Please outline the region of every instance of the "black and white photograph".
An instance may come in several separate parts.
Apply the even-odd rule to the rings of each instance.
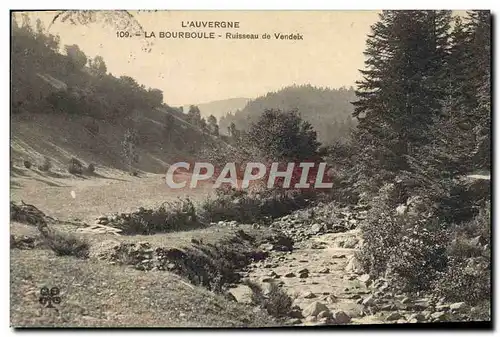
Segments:
[[[492,12],[485,10],[27,10],[10,10],[10,253],[10,327],[17,328],[271,328],[313,330],[396,328],[471,328],[492,329]]]

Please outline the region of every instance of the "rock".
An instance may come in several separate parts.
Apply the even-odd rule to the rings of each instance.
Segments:
[[[309,299],[318,297],[313,293],[311,292],[306,292],[303,296],[303,298]]]
[[[297,318],[303,318],[302,312],[300,308],[301,307],[296,306],[292,308],[289,314],[290,317]]]
[[[361,275],[358,279],[360,281],[364,283],[368,283],[371,279],[369,274],[365,274]]]
[[[273,281],[273,278],[267,277],[265,277],[261,279],[261,282],[264,283],[269,283]]]
[[[344,258],[347,256],[344,254],[334,254],[333,256],[332,254],[332,259],[339,259]]]
[[[332,294],[327,296],[324,299],[322,299],[328,303],[332,304],[337,302],[338,300],[336,296]]]
[[[317,234],[323,231],[323,226],[321,224],[317,223],[316,223],[312,225],[310,229],[310,233],[315,234]]]
[[[311,316],[307,316],[304,321],[307,323],[312,323],[317,321],[317,317],[313,315]]]
[[[305,273],[309,273],[309,270],[306,268],[302,268],[304,269],[301,269],[296,273],[300,274]]]
[[[284,277],[291,278],[297,276],[292,272],[290,272],[286,274],[285,273]]]
[[[446,313],[442,311],[438,311],[433,313],[429,316],[435,320],[440,321],[442,321],[446,319]]]
[[[272,244],[268,243],[264,243],[259,246],[259,249],[265,251],[272,251],[274,247]]]
[[[397,312],[392,312],[386,317],[386,321],[394,321],[399,319],[403,316]]]
[[[301,273],[300,275],[299,273],[299,278],[304,279],[304,278],[308,278],[309,274],[307,273]]]
[[[396,208],[396,212],[398,215],[402,215],[406,213],[407,209],[407,206],[402,204],[400,205]]]
[[[317,316],[320,312],[325,311],[329,312],[329,310],[327,306],[320,302],[316,301],[312,303],[302,311],[302,313],[304,317]]]
[[[471,239],[470,239],[469,243],[474,246],[480,246],[481,244],[481,235],[475,237]]]
[[[330,269],[325,267],[318,271],[318,273],[322,274],[326,274],[330,273]]]
[[[409,298],[407,297],[405,297],[400,300],[400,301],[402,304],[406,304],[409,303]]]
[[[331,318],[329,317],[323,317],[318,320],[318,325],[327,325],[331,323]]]
[[[396,307],[392,304],[386,304],[380,307],[381,312],[382,311],[391,311],[396,309]]]
[[[332,316],[331,312],[329,311],[321,311],[317,316],[318,319],[325,318],[331,318]]]
[[[361,295],[357,294],[352,294],[347,296],[344,298],[351,299],[361,299]]]
[[[412,323],[412,324],[420,322],[415,318],[412,318],[408,320],[408,323]]]
[[[441,304],[443,305],[436,305],[436,307],[435,307],[437,311],[448,311],[450,309],[449,305],[445,304]]]
[[[454,303],[449,306],[450,310],[454,312],[459,311],[465,311],[467,307],[466,303],[464,302],[456,302],[458,303]]]
[[[418,299],[420,300],[416,300],[413,304],[413,308],[417,310],[423,310],[427,309],[430,305],[430,301],[427,299]]]
[[[353,236],[350,236],[346,238],[338,243],[339,247],[350,249],[355,248],[357,245],[359,241],[359,239]]]
[[[295,325],[300,324],[302,323],[301,319],[297,318],[293,318],[288,320],[285,322],[289,325]]]
[[[425,315],[424,315],[420,313],[414,313],[409,316],[409,321],[414,320],[418,322],[421,322],[425,320]]]
[[[343,311],[339,310],[337,311],[335,311],[332,316],[336,324],[346,324],[350,322],[351,321],[351,317]]]
[[[369,296],[363,299],[362,304],[366,306],[370,306],[374,304],[375,303],[374,298],[372,295]]]
[[[10,240],[10,248],[27,249],[31,249],[35,248],[36,244],[35,243],[35,239],[36,238],[25,235],[21,236],[12,235],[11,233]]]
[[[362,266],[361,264],[355,256],[353,255],[349,260],[345,268],[346,273],[347,272],[354,273],[358,273],[362,272]]]

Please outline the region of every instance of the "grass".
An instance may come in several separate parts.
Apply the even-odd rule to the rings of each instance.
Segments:
[[[264,313],[254,312],[244,305],[228,301],[202,288],[179,282],[179,277],[167,272],[143,272],[117,265],[108,265],[92,260],[83,260],[65,256],[56,256],[53,252],[46,250],[26,251],[14,249],[11,253],[11,325],[15,327],[234,327],[269,326],[277,324]],[[40,288],[44,286],[51,287],[58,286],[61,290],[61,304],[54,309],[45,308],[38,302]]]
[[[18,201],[23,200],[27,203],[32,204],[48,215],[62,219],[69,219],[78,218],[89,223],[94,222],[96,217],[106,214],[137,211],[138,207],[151,208],[156,208],[163,202],[187,196],[198,202],[204,199],[212,190],[173,190],[168,188],[165,183],[164,176],[159,174],[145,174],[139,178],[124,174],[117,174],[113,172],[102,172],[105,170],[99,170],[100,177],[85,177],[57,178],[41,176],[37,173],[24,169],[25,176],[19,176],[11,179],[11,181],[19,184],[21,188],[11,189],[11,201]],[[75,199],[71,195],[71,191],[75,192]]]
[[[80,258],[87,258],[89,251],[89,244],[86,240],[79,237],[73,234],[55,230],[51,230],[44,238],[47,244],[57,255],[62,256],[74,256]]]
[[[265,294],[261,286],[254,282],[250,281],[246,281],[245,284],[251,289],[252,293],[252,302],[255,304],[260,306],[268,312],[272,316],[278,318],[284,317],[288,316],[292,308],[293,300],[286,292],[275,283],[270,283],[268,292]]]

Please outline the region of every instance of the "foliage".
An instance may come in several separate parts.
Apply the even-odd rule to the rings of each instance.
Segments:
[[[52,168],[52,162],[50,158],[46,156],[45,156],[42,163],[38,166],[38,169],[41,171],[47,172],[48,171]]]
[[[72,174],[82,174],[84,168],[82,163],[77,159],[73,157],[74,158],[71,158],[68,164],[68,172]]]
[[[137,234],[148,235],[162,232],[183,231],[203,227],[203,224],[199,222],[194,205],[190,199],[186,198],[173,201],[166,202],[156,209],[145,209],[141,207],[137,212],[126,214],[122,214],[116,218],[116,226],[122,229],[124,234],[134,235]]]
[[[87,167],[87,170],[86,170],[88,174],[92,174],[95,173],[95,164],[91,163],[89,163]]]
[[[84,52],[80,50],[79,46],[75,44],[71,45],[67,45],[64,47],[67,55],[70,59],[72,63],[70,63],[73,68],[72,70],[79,70],[83,68],[86,64],[87,62],[87,57]]]
[[[248,140],[252,146],[259,150],[262,156],[268,159],[274,160],[293,161],[310,160],[316,158],[318,149],[320,144],[317,140],[316,133],[309,122],[304,121],[296,111],[286,112],[278,110],[265,110],[256,123],[252,124],[248,133]]]
[[[216,198],[207,198],[200,206],[199,213],[201,218],[207,222],[215,222],[223,220],[234,220],[243,223],[261,222],[271,218],[276,218],[290,213],[295,210],[302,208],[309,204],[314,199],[315,195],[296,190],[288,190],[274,189],[255,192],[248,192],[245,190],[229,190],[219,189]]]
[[[135,130],[128,128],[125,133],[122,142],[122,150],[123,156],[127,165],[129,172],[135,176],[138,175],[133,173],[137,171],[132,170],[134,164],[138,163],[139,159],[139,155],[137,149],[137,145],[138,139],[137,134]]]
[[[48,232],[48,235],[44,235],[44,238],[47,244],[57,255],[68,256],[74,256],[80,258],[87,258],[89,251],[89,243],[73,234],[52,230]]]
[[[442,271],[434,282],[434,286],[438,294],[451,301],[465,301],[473,305],[479,304],[490,299],[491,289],[491,248],[489,243],[491,223],[490,205],[486,204],[472,220],[450,228],[450,232],[454,234],[454,239],[448,244],[448,258],[446,270]]]
[[[220,118],[220,130],[225,133],[229,129],[230,136],[235,129],[248,131],[253,123],[256,123],[265,110],[272,109],[278,109],[284,111],[291,111],[298,110],[301,114],[301,118],[310,123],[317,132],[319,140],[323,143],[328,144],[336,140],[343,141],[350,137],[350,131],[356,126],[356,122],[352,117],[353,108],[351,104],[355,97],[353,88],[342,88],[338,89],[320,88],[309,85],[292,85],[284,88],[275,92],[270,92],[263,96],[257,98],[248,102],[245,108]]]
[[[275,283],[269,283],[269,289],[267,293],[264,292],[261,286],[256,283],[247,280],[244,284],[248,286],[252,290],[252,295],[251,299],[253,304],[258,305],[267,311],[271,316],[279,318],[288,316],[290,312],[292,307],[293,299],[281,288]]]

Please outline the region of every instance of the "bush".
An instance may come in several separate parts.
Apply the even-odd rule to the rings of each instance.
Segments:
[[[57,255],[64,256],[74,256],[80,258],[87,258],[89,253],[89,244],[84,240],[74,235],[67,233],[51,230],[44,236],[45,240],[48,245]]]
[[[87,170],[86,170],[88,174],[92,174],[95,173],[95,165],[92,163],[90,163],[87,168]]]
[[[48,157],[44,157],[44,160],[42,164],[38,166],[38,169],[41,171],[47,172],[48,171],[52,168],[52,164],[50,158]]]
[[[26,160],[25,159],[23,163],[25,168],[30,169],[32,167],[32,163],[30,161]]]
[[[161,232],[184,231],[202,227],[204,225],[198,221],[194,205],[190,199],[186,198],[173,201],[166,202],[156,209],[147,209],[141,208],[136,212],[129,214],[123,214],[117,217],[117,227],[121,228],[124,234],[140,234],[147,235]]]
[[[488,259],[482,257],[466,259],[462,259],[455,257],[449,257],[447,270],[441,273],[434,283],[434,289],[437,295],[446,298],[447,301],[459,302],[463,301],[473,305],[477,304],[490,299],[491,291],[491,277],[490,264]]]
[[[387,271],[393,280],[393,285],[399,289],[405,291],[417,291],[426,290],[430,288],[438,273],[446,268],[446,249],[447,237],[445,232],[441,230],[428,230],[421,224],[417,224],[410,228],[406,228],[402,230],[398,244],[394,247],[387,263]]]
[[[68,164],[68,172],[72,174],[82,174],[83,172],[83,165],[79,160],[75,158],[71,158]]]
[[[258,192],[249,192],[241,190],[229,190],[219,189],[216,198],[208,198],[201,204],[200,217],[207,222],[215,222],[223,220],[234,220],[243,223],[250,223],[259,221],[264,219],[280,217],[289,214],[295,210],[305,207],[316,198],[315,193],[296,190],[287,190],[275,189],[265,190]]]
[[[252,293],[252,298],[251,296],[252,303],[258,305],[267,311],[271,316],[280,318],[288,316],[291,311],[293,300],[286,292],[275,283],[269,283],[269,290],[266,295],[259,284],[250,281],[246,281],[245,284],[251,289]]]
[[[470,221],[450,229],[455,235],[455,239],[448,245],[448,261],[446,270],[440,273],[434,284],[437,294],[451,301],[465,301],[473,305],[476,305],[490,300],[491,288],[491,255],[490,236],[491,216],[489,202],[484,207],[478,211],[478,215]]]
[[[391,279],[393,286],[405,291],[418,291],[428,289],[438,272],[445,270],[446,266],[446,248],[449,241],[448,232],[431,213],[408,212],[403,214],[398,214],[395,207],[403,198],[395,185],[386,185],[380,191],[380,195],[372,200],[371,208],[368,212],[366,221],[362,226],[364,244],[360,256],[360,260],[365,270],[376,277],[383,276]]]

